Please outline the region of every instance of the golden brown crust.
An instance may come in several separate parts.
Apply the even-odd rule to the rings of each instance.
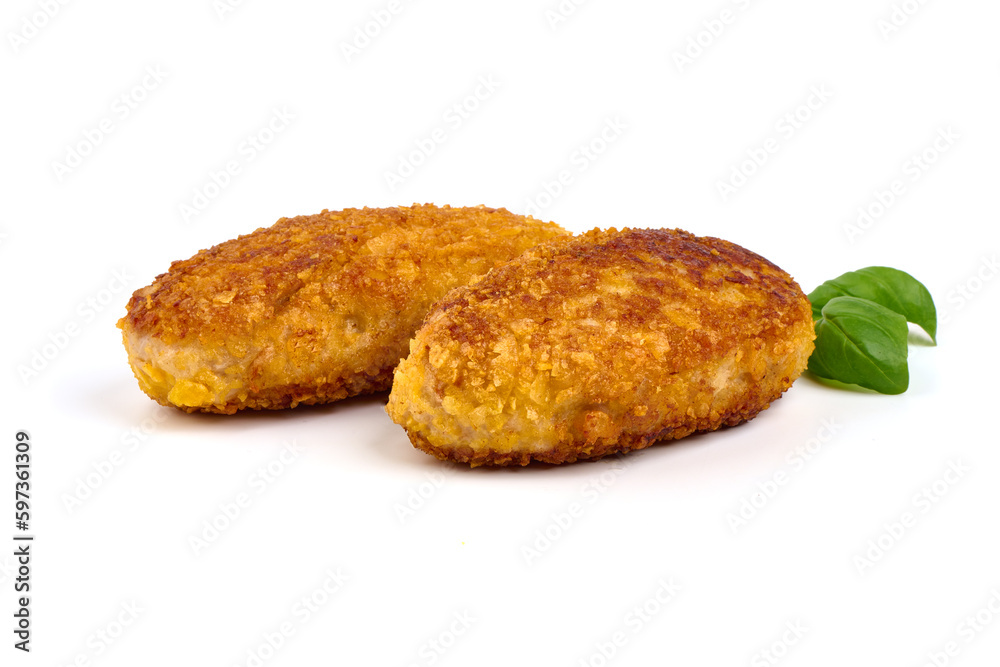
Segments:
[[[186,410],[228,413],[244,408],[282,408],[304,403],[321,403],[389,387],[393,368],[406,351],[406,343],[433,302],[452,289],[536,244],[566,233],[558,226],[487,207],[458,208],[416,205],[411,207],[350,209],[282,219],[271,226],[204,250],[187,260],[175,262],[150,285],[135,292],[119,325],[139,384],[154,400]]]
[[[696,237],[682,230],[615,229],[551,241],[494,270],[473,285],[452,291],[430,312],[410,345],[411,354],[397,369],[387,411],[407,431],[414,445],[440,458],[480,465],[524,464],[531,460],[558,463],[595,458],[749,420],[787,389],[805,367],[814,337],[809,303],[793,279],[767,260],[726,240]]]

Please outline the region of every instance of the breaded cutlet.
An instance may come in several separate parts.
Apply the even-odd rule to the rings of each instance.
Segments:
[[[133,295],[119,324],[130,363],[142,390],[159,403],[192,412],[233,413],[241,409],[277,409],[330,401],[389,388],[394,367],[406,353],[408,341],[433,303],[449,291],[543,241],[567,234],[559,226],[494,208],[415,205],[410,207],[349,209],[281,219],[273,225],[201,251],[189,259],[172,263],[169,270]]]
[[[602,457],[749,420],[779,397],[803,371],[813,347],[814,332],[810,304],[794,279],[769,261],[733,243],[674,229],[612,229],[552,240],[495,269],[474,284],[454,289],[432,309],[410,344],[410,355],[397,367],[387,410],[393,420],[404,427],[413,445],[441,459],[477,465],[524,465],[533,460],[555,464]]]

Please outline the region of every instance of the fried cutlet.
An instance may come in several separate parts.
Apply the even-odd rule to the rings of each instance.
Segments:
[[[408,341],[433,303],[449,291],[543,241],[567,234],[557,225],[487,207],[458,208],[416,205],[409,207],[331,211],[279,220],[271,226],[203,250],[188,260],[175,262],[150,285],[135,292],[127,306],[127,313],[119,322],[130,364],[142,390],[159,403],[186,410],[232,414],[241,409],[275,409],[325,402],[389,388],[394,367],[406,353]]]
[[[749,420],[780,396],[804,370],[813,347],[814,334],[810,303],[794,280],[771,262],[735,244],[678,230],[614,229],[552,240],[497,268],[472,285],[456,288],[433,308],[411,342],[409,356],[397,367],[387,410],[393,420],[404,427],[413,445],[441,459],[479,465],[524,465],[533,460],[554,464],[597,458]]]

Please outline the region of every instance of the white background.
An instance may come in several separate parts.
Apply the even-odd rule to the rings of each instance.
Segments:
[[[13,433],[26,428],[33,441],[32,653],[13,650],[13,546],[0,549],[2,664],[65,665],[512,665],[764,665],[768,649],[781,665],[922,664],[995,665],[1000,653],[1000,484],[995,418],[998,95],[1000,4],[984,1],[907,3],[901,15],[890,1],[586,2],[558,23],[548,14],[558,3],[410,0],[350,59],[343,50],[388,2],[246,2],[220,13],[219,3],[70,2],[64,5],[11,0],[3,8],[0,239],[3,327],[0,539],[13,545]],[[806,290],[847,270],[882,264],[910,271],[930,288],[942,319],[937,348],[913,330],[908,393],[894,397],[832,389],[806,377],[750,424],[599,463],[494,471],[446,466],[414,449],[383,411],[384,395],[289,412],[222,417],[189,415],[156,405],[137,389],[115,326],[129,296],[176,260],[280,218],[332,209],[414,203],[502,206],[556,221],[574,231],[613,226],[678,227],[739,242],[788,270]],[[438,128],[445,139],[393,190],[385,178]],[[752,173],[724,198],[719,188],[736,170]],[[219,515],[243,493],[250,501],[233,520]],[[240,169],[219,188],[210,186],[230,160]],[[552,198],[544,189],[565,169],[569,182]],[[752,503],[759,507],[743,526],[731,518]],[[295,442],[298,455],[279,465],[283,443]],[[294,117],[267,134],[275,110]],[[856,228],[859,206],[881,214]],[[793,452],[808,445],[817,453],[802,464]],[[593,141],[593,160],[578,151]]]

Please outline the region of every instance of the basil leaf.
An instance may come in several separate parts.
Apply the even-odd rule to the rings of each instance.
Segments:
[[[935,305],[929,292],[925,286],[907,273],[893,268],[873,266],[846,273],[834,279],[825,282],[808,295],[813,307],[813,319],[818,319],[825,304],[835,297],[844,296],[852,296],[875,302],[903,316],[910,322],[917,324],[925,330],[935,344],[937,320]]]
[[[908,327],[904,316],[874,302],[851,296],[833,297],[822,307],[820,319],[815,323],[816,336],[815,349],[808,361],[808,369],[817,376],[858,385],[885,394],[901,394],[908,388],[907,345]]]

